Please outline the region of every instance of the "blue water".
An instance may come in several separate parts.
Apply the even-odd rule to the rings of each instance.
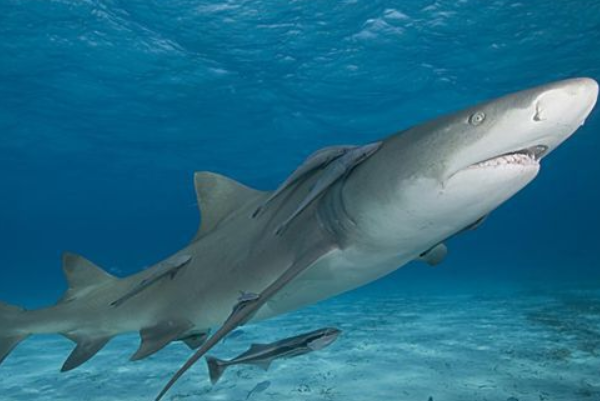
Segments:
[[[187,244],[196,231],[199,219],[192,182],[193,171],[213,170],[260,189],[273,189],[312,151],[331,144],[366,143],[434,117],[506,93],[563,78],[586,76],[600,80],[600,1],[416,1],[193,1],[3,0],[0,7],[0,300],[31,307],[55,302],[66,287],[60,268],[61,252],[68,250],[84,255],[116,275],[128,275],[154,263]],[[600,215],[600,111],[594,111],[581,130],[543,162],[542,171],[532,184],[493,214],[480,229],[449,241],[449,258],[436,270],[417,264],[402,269],[370,287],[344,296],[349,305],[374,295],[376,287],[405,297],[443,296],[444,305],[472,305],[452,298],[514,290],[516,301],[540,306],[535,290],[550,293],[565,285],[589,306],[591,333],[600,334],[597,305],[600,273],[598,254]],[[581,356],[571,380],[544,399],[553,400],[585,395],[589,399],[600,399],[600,382],[591,383],[589,371],[600,366],[596,344],[582,356],[565,344],[565,354]],[[473,372],[457,370],[452,377],[446,399],[484,399],[457,385]],[[388,367],[363,348],[354,375]],[[33,389],[48,371],[57,370],[62,362],[58,356],[45,370],[28,372],[23,382]],[[401,394],[402,385],[373,380],[374,395]],[[433,302],[423,331],[428,332],[445,310]],[[29,361],[36,355],[34,339],[14,357]],[[568,328],[582,325],[570,320],[568,308],[552,316]],[[162,361],[161,370],[171,371],[185,358],[184,348],[179,358]],[[349,399],[347,390],[328,394],[325,388],[319,399]],[[56,390],[65,376],[53,377],[43,385]],[[414,392],[405,399],[424,399],[434,394],[436,379],[430,394]],[[424,335],[422,344],[435,352],[436,340]],[[518,319],[505,328],[508,335],[522,326]],[[29,399],[27,394],[13,389],[13,399]],[[518,375],[518,362],[503,353],[499,360],[511,360]],[[273,385],[260,397],[284,384],[269,378]],[[72,387],[86,389],[86,381],[80,378]],[[329,304],[310,311],[328,313]],[[484,365],[492,381],[494,366]],[[535,340],[514,345],[525,349]],[[121,355],[110,365],[127,362]],[[451,358],[470,358],[468,351]],[[427,388],[427,374],[423,374],[422,388]],[[353,309],[357,317],[369,312]],[[338,351],[351,345],[340,342]],[[252,383],[268,380],[262,375]],[[526,375],[524,382],[536,386]]]

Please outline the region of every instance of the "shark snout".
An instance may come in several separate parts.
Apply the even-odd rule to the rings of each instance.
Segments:
[[[588,78],[577,78],[557,82],[540,88],[540,92],[534,101],[534,108],[533,121],[538,122],[544,122],[576,128],[583,124],[596,103],[598,92],[598,84],[595,80]]]

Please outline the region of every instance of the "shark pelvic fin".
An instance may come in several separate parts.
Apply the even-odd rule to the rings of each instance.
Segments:
[[[78,255],[66,251],[63,255],[63,270],[68,283],[68,289],[59,302],[69,302],[79,297],[84,295],[99,286],[119,280],[103,270],[88,260]]]
[[[193,328],[193,324],[189,320],[170,320],[163,322],[151,327],[145,328],[140,331],[141,341],[142,339],[140,346],[136,352],[131,358],[132,361],[136,361],[147,357],[162,349],[171,342],[178,339],[188,331]]]
[[[245,205],[260,197],[264,196],[265,192],[256,190],[248,187],[236,181],[221,175],[210,172],[196,172],[194,176],[195,187],[198,203],[201,213],[201,224],[198,232],[192,241],[193,242],[211,231],[231,214],[235,212]]]
[[[425,262],[431,266],[436,266],[442,262],[445,258],[448,252],[446,245],[441,243],[421,254],[419,259]]]
[[[64,363],[61,369],[61,372],[65,372],[76,368],[91,358],[105,346],[112,337],[113,336],[105,335],[92,337],[88,335],[82,334],[63,333],[63,335],[73,341],[77,344],[75,348]]]

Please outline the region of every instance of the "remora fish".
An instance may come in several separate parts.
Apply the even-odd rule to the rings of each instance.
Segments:
[[[212,384],[216,384],[226,369],[232,365],[247,364],[257,366],[267,371],[274,359],[289,358],[305,354],[322,349],[333,343],[342,331],[335,328],[324,328],[267,344],[252,344],[250,348],[245,352],[230,360],[222,360],[208,355],[206,359],[208,366],[210,379]]]
[[[540,162],[581,126],[597,102],[598,84],[590,78],[564,80],[507,95],[430,121],[383,139],[372,154],[367,150],[353,152],[357,158],[334,163],[349,152],[332,159],[324,157],[324,169],[310,163],[310,172],[300,174],[291,186],[282,188],[279,195],[271,199],[272,193],[251,189],[216,173],[196,172],[195,185],[202,216],[200,228],[192,242],[163,262],[129,277],[115,278],[84,258],[70,253],[62,258],[69,289],[57,305],[30,311],[0,302],[0,363],[20,341],[33,334],[59,333],[77,343],[62,370],[73,369],[90,359],[114,336],[127,332],[139,331],[142,341],[134,359],[146,357],[173,341],[182,340],[198,350],[173,377],[157,398],[161,398],[183,373],[232,330],[253,319],[258,320],[281,314],[369,283],[417,259],[433,264],[440,263],[446,252],[444,240],[470,228],[530,183],[539,172]],[[219,328],[203,343],[210,328]],[[280,236],[274,233],[288,221]],[[238,299],[240,291],[253,296]]]

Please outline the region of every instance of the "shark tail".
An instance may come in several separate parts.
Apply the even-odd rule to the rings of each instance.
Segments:
[[[19,307],[0,302],[0,365],[15,347],[22,341],[30,335],[28,333],[19,332],[15,321],[18,316],[26,312],[24,309]]]
[[[227,362],[211,356],[207,356],[206,359],[208,367],[210,380],[213,385],[217,383],[224,372],[228,366]]]

